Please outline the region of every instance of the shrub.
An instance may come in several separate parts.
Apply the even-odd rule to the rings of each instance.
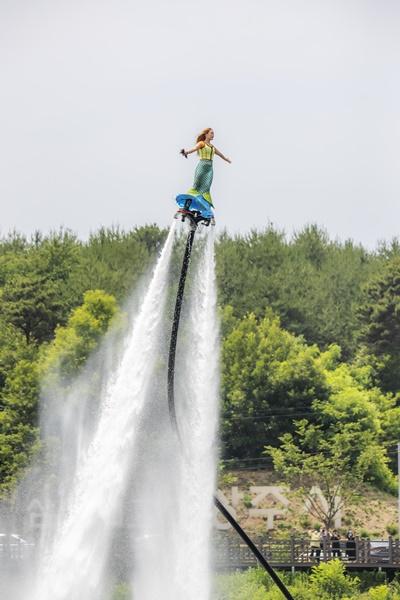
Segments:
[[[252,508],[252,499],[250,494],[246,493],[245,493],[243,497],[243,503],[246,508]]]
[[[310,575],[311,587],[315,593],[315,597],[319,598],[326,596],[331,600],[342,600],[346,595],[350,596],[357,591],[360,579],[348,577],[345,573],[344,565],[337,558],[327,563],[323,563],[318,566],[313,567],[311,577]]]
[[[361,593],[375,586],[382,585],[386,583],[386,573],[373,570],[369,571],[364,571],[358,574],[360,581],[360,587]]]
[[[312,524],[310,518],[309,519],[308,515],[305,515],[300,518],[300,525],[303,529],[308,530],[310,529]]]
[[[371,538],[369,530],[361,529],[359,534],[360,538],[367,539]]]
[[[293,597],[298,600],[400,600],[400,575],[389,584],[385,583],[385,573],[362,572],[360,578],[346,575],[344,565],[336,559],[313,568],[311,576],[307,573],[279,573],[282,579],[288,587]],[[261,569],[252,569],[245,572],[218,576],[215,590],[212,600],[282,600],[282,593],[273,583],[267,573]]]
[[[396,525],[392,524],[388,525],[387,524],[386,530],[389,535],[394,536],[398,534],[398,528]]]
[[[269,584],[268,575],[262,569],[250,569],[243,573],[235,573],[231,575],[223,575],[217,578],[215,594],[215,600],[246,600],[250,598],[257,600],[268,600],[266,595]]]
[[[362,595],[361,598],[365,598],[365,600],[392,600],[393,596],[388,586],[384,584],[370,589],[367,593]]]

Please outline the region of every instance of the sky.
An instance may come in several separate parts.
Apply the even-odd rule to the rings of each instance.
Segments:
[[[232,165],[215,158],[213,191],[218,229],[241,234],[272,224],[289,235],[314,222],[342,241],[349,238],[370,248],[397,235],[400,216],[400,2],[393,0],[145,0],[0,0],[0,235],[15,229],[24,234],[68,228],[84,238],[101,226],[129,229],[149,222],[168,227],[175,211],[174,196],[191,188],[196,161],[194,153],[185,161],[178,149],[192,147],[197,134],[206,126],[215,129],[214,145],[232,160]]]

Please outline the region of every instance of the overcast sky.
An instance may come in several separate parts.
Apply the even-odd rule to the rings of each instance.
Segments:
[[[216,158],[213,190],[218,228],[235,233],[263,227],[269,222],[290,234],[313,221],[326,228],[331,236],[343,240],[349,237],[372,248],[380,240],[398,236],[400,215],[400,1],[394,0],[123,0],[0,0],[0,230],[3,235],[13,228],[26,233],[68,227],[83,237],[102,225],[128,227],[154,222],[167,227],[175,211],[173,197],[191,187],[196,158],[193,154],[187,161],[178,155],[179,148],[191,146],[199,130],[212,125],[215,131],[215,145],[234,161],[230,165]]]

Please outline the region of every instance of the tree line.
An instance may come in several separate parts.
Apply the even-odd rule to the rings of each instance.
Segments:
[[[312,224],[290,238],[272,226],[244,235],[232,236],[225,232],[220,235],[216,246],[218,287],[222,329],[222,401],[221,450],[224,460],[262,460],[288,475],[299,476],[301,464],[309,467],[309,476],[316,464],[342,466],[342,472],[391,491],[395,489],[393,448],[400,436],[400,409],[397,402],[400,383],[400,247],[396,239],[371,251],[357,244],[330,239],[327,233]],[[66,230],[45,236],[37,232],[30,240],[14,232],[0,240],[0,490],[4,496],[11,491],[31,459],[40,449],[38,414],[40,387],[55,369],[69,377],[76,375],[122,308],[124,300],[153,263],[168,232],[153,225],[125,232],[118,229],[101,229],[84,242]]]

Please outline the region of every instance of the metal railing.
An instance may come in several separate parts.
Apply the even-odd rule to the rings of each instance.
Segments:
[[[308,567],[337,558],[345,562],[348,567],[359,568],[363,566],[367,568],[400,568],[400,542],[390,537],[385,540],[373,540],[356,538],[352,541],[342,540],[336,543],[326,540],[318,545],[312,543],[308,538],[292,536],[286,539],[278,539],[266,536],[257,538],[255,542],[260,550],[271,564],[283,568]],[[220,532],[214,539],[214,562],[218,568],[226,569],[245,568],[256,566],[257,562],[244,544],[230,534],[224,534]]]
[[[22,561],[31,559],[34,554],[35,548],[33,544],[11,543],[0,543],[0,564],[11,561]]]
[[[385,540],[373,540],[356,538],[350,543],[345,540],[341,540],[338,545],[329,541],[325,541],[317,547],[309,539],[301,536],[292,536],[286,539],[278,539],[271,536],[257,536],[254,541],[260,551],[271,564],[277,567],[285,569],[296,568],[308,568],[321,562],[326,562],[335,558],[342,560],[348,568],[365,568],[400,569],[400,542],[390,537]],[[215,534],[213,541],[213,562],[217,569],[242,569],[257,566],[257,561],[247,545],[243,543],[239,537],[230,532],[219,532]],[[26,543],[0,543],[0,568],[4,568],[12,562],[17,563],[31,562],[35,557],[35,545]],[[118,561],[131,560],[126,549],[114,549],[113,554]]]

